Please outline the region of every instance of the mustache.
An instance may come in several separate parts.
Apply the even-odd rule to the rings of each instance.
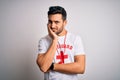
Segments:
[[[51,28],[51,30],[58,30],[55,28]]]
[[[57,28],[52,28],[51,26],[51,29],[55,29]]]

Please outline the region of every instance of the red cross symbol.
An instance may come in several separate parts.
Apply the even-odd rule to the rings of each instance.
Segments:
[[[60,51],[60,55],[56,56],[56,59],[60,59],[60,60],[59,64],[63,64],[64,63],[64,59],[69,57],[67,56],[69,55],[64,55],[63,51]]]

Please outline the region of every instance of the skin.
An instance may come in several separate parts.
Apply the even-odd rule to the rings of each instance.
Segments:
[[[55,53],[56,51],[58,40],[58,36],[63,36],[67,34],[67,30],[65,28],[66,23],[67,25],[67,21],[62,19],[62,15],[60,14],[51,14],[53,15],[49,15],[48,18],[48,22],[47,26],[48,28],[48,32],[52,39],[52,42],[49,48],[46,53],[38,54],[37,60],[36,61],[39,67],[42,72],[46,72],[50,70],[49,69],[54,58]],[[85,55],[76,55],[78,56],[74,56],[75,62],[71,63],[63,64],[59,64],[55,63],[54,65],[54,69],[52,70],[68,74],[83,74],[85,70]]]

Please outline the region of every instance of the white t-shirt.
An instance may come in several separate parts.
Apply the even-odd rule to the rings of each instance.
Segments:
[[[65,63],[63,64],[74,62],[74,56],[77,55],[84,55],[85,53],[84,51],[82,42],[80,37],[78,36],[76,36],[70,33],[67,33],[66,38],[65,40],[65,36],[62,36],[58,38],[59,45],[58,43],[57,48],[55,55],[54,54],[54,58],[53,63]],[[78,78],[77,74],[66,74],[54,71],[50,71],[50,72],[45,73],[44,78],[46,80],[78,80]],[[40,39],[38,46],[38,54],[43,53],[45,53],[48,49],[52,41],[51,37],[48,35]],[[60,51],[63,51],[63,54],[61,55]],[[64,44],[65,41],[65,46]],[[62,60],[61,58],[62,56]]]

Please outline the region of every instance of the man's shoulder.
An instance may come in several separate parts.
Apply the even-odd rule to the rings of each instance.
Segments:
[[[80,38],[80,35],[75,35],[77,34],[71,33],[69,32],[68,34],[69,38],[73,39]]]
[[[42,40],[43,41],[47,41],[51,40],[51,37],[48,35],[42,37],[41,36],[40,41]]]
[[[45,39],[49,38],[49,35],[44,35],[46,36],[41,37],[41,39]]]

